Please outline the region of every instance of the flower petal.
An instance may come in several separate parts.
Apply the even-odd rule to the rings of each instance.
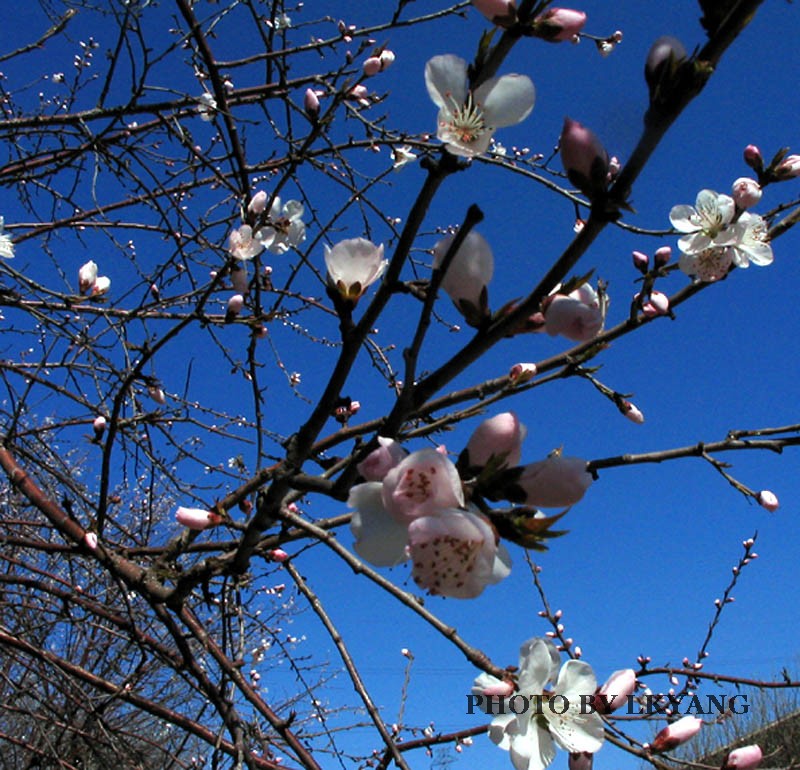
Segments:
[[[430,98],[440,108],[451,108],[455,105],[459,107],[465,102],[467,95],[467,62],[459,56],[449,54],[432,57],[426,64],[425,71],[425,82]]]
[[[383,505],[381,494],[382,484],[378,482],[370,482],[352,487],[347,505],[355,509],[350,524],[351,531],[355,537],[354,549],[363,558],[375,566],[394,566],[406,560],[405,546],[407,541],[407,527],[392,518]]]
[[[520,656],[518,682],[521,693],[541,695],[542,691],[547,683],[555,679],[560,661],[560,656],[554,644],[548,639],[540,637],[536,637],[526,641],[520,648]]]
[[[535,101],[535,88],[532,81],[525,75],[509,74],[501,77],[488,80],[476,89],[474,96],[475,101],[482,107],[484,118],[487,125],[493,128],[497,128],[514,125],[525,119],[532,111]]]

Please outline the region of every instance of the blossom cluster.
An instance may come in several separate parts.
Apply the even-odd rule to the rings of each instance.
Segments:
[[[268,213],[266,209],[269,197],[265,191],[258,191],[253,196],[248,206],[248,213],[263,224],[255,227],[245,223],[230,233],[228,250],[235,259],[247,261],[252,259],[266,249],[275,254],[283,254],[301,244],[306,238],[305,224],[302,219],[304,207],[299,201],[290,200],[283,204],[279,196],[274,197]]]

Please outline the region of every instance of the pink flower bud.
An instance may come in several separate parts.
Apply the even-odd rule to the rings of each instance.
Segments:
[[[516,19],[516,6],[514,0],[472,0],[473,6],[490,21],[499,26],[510,26]]]
[[[722,765],[722,770],[755,770],[759,765],[762,759],[763,754],[761,749],[757,744],[753,744],[733,750],[727,756]]]
[[[87,531],[84,536],[84,542],[87,547],[91,550],[96,550],[98,543],[98,537],[96,533]]]
[[[772,492],[768,490],[762,490],[757,495],[757,501],[761,506],[770,512],[776,511],[779,507],[779,502],[777,496]]]
[[[364,61],[363,70],[365,76],[370,77],[379,73],[382,69],[381,59],[377,56],[370,56]]]
[[[99,296],[108,292],[110,288],[111,282],[110,278],[103,276],[98,276],[91,287],[91,296]]]
[[[495,697],[493,696],[507,697],[514,693],[515,689],[513,684],[506,680],[500,680],[495,683],[490,684],[483,688],[482,693],[484,696]]]
[[[247,209],[249,212],[257,215],[262,213],[265,211],[268,198],[267,192],[260,190],[253,195]]]
[[[568,770],[592,770],[593,764],[593,754],[588,752],[570,752],[568,760]]]
[[[514,385],[519,385],[533,378],[537,372],[537,367],[535,363],[518,363],[511,367],[508,375],[509,381]]]
[[[99,440],[103,435],[107,425],[107,420],[103,415],[99,415],[94,419],[93,424],[93,428],[96,440]]]
[[[763,158],[760,149],[756,146],[751,144],[746,146],[743,153],[744,159],[746,164],[758,173],[763,172]]]
[[[222,522],[222,517],[218,513],[209,511],[202,509],[189,508],[180,506],[176,512],[176,521],[180,524],[190,529],[199,531],[216,525]]]
[[[778,178],[783,179],[794,178],[800,176],[800,155],[793,154],[787,156],[779,163],[775,169],[775,174]]]
[[[692,716],[685,716],[664,728],[655,737],[650,747],[652,751],[658,753],[671,750],[691,739],[700,731],[703,723],[698,717]]]
[[[442,287],[465,318],[472,325],[477,326],[488,313],[488,285],[493,276],[494,262],[492,251],[487,241],[473,229],[467,235],[457,252],[450,261],[442,281]],[[435,244],[433,266],[436,270],[442,263],[455,237],[450,235]]]
[[[289,557],[288,553],[282,549],[273,549],[268,552],[269,557],[274,561],[278,562],[282,562],[286,561]]]
[[[379,58],[381,65],[381,71],[385,71],[394,62],[396,57],[393,51],[388,49],[384,49],[380,54]]]
[[[162,388],[156,385],[148,386],[148,395],[157,403],[161,405],[166,405],[166,396]]]
[[[551,42],[559,42],[572,40],[578,35],[585,25],[587,17],[584,12],[565,8],[551,7],[535,19],[533,27],[535,34],[542,39]]]
[[[577,122],[567,117],[564,122],[559,142],[561,159],[569,180],[591,200],[606,190],[609,159],[606,150],[593,132]]]
[[[649,269],[649,257],[645,254],[639,251],[632,251],[633,266],[643,274],[647,273]]]
[[[309,88],[305,91],[304,100],[304,109],[306,113],[310,118],[315,119],[318,117],[320,110],[320,102],[317,94],[313,89]]]
[[[668,314],[670,305],[668,296],[661,292],[652,290],[647,301],[642,304],[643,313],[649,317]]]
[[[757,181],[751,178],[743,177],[734,181],[732,188],[732,196],[738,208],[744,210],[757,204],[760,200],[762,196],[762,190]]]
[[[603,330],[605,316],[605,305],[594,289],[587,283],[567,295],[556,294],[549,297],[544,312],[546,332],[551,336],[560,335],[577,342],[591,340]]]
[[[378,436],[379,447],[372,451],[357,467],[360,474],[368,481],[382,481],[388,472],[402,461],[408,454],[398,442],[390,438]]]
[[[160,288],[156,283],[152,283],[150,287],[149,291],[154,300],[158,301],[160,298]]]
[[[501,461],[498,467],[515,466],[519,464],[521,457],[521,444],[526,434],[526,427],[520,423],[516,414],[512,412],[504,412],[483,421],[475,430],[469,440],[466,449],[466,457],[467,467],[483,467],[494,458],[496,462]]]
[[[244,305],[244,298],[242,294],[234,294],[229,299],[227,303],[225,319],[225,323],[229,323],[237,317],[241,311]]]
[[[632,669],[616,670],[597,691],[594,701],[594,706],[599,714],[609,714],[626,703],[628,696],[635,692],[637,683],[635,673]]]
[[[672,250],[670,246],[665,246],[658,248],[654,254],[654,264],[657,269],[664,266],[671,260]]]
[[[645,79],[650,90],[651,100],[664,75],[671,71],[681,62],[687,59],[687,52],[680,40],[671,36],[663,36],[656,39],[649,50],[645,65]]]
[[[643,413],[632,403],[628,401],[623,401],[620,410],[625,417],[636,424],[642,424],[645,420]]]
[[[359,84],[350,89],[347,97],[353,99],[363,106],[369,106],[371,103],[369,97],[369,91],[366,86]]]
[[[95,262],[90,260],[80,267],[78,275],[79,281],[79,290],[81,294],[84,294],[91,289],[97,279],[98,267]]]
[[[573,457],[564,457],[559,454],[553,454],[546,459],[524,466],[521,474],[514,484],[522,491],[521,500],[528,505],[546,507],[568,507],[580,501],[593,480],[591,475],[586,469],[586,460]],[[512,488],[511,492],[514,497],[518,497]]]

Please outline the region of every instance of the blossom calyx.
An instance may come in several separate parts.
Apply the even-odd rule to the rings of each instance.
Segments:
[[[472,326],[478,327],[489,316],[488,301],[488,285],[493,275],[494,265],[493,254],[487,241],[478,233],[472,230],[465,237],[458,250],[449,261],[441,285],[468,323]],[[442,264],[456,236],[450,235],[438,242],[434,248],[434,269],[438,269]]]
[[[559,142],[562,163],[570,181],[574,185],[592,201],[604,195],[607,187],[609,167],[609,156],[602,144],[593,132],[578,122],[567,117],[564,122]]]
[[[659,753],[671,750],[691,739],[700,731],[703,723],[698,717],[692,716],[685,716],[680,719],[672,723],[660,731],[656,736],[650,746],[650,750],[655,753]]]
[[[550,7],[542,14],[534,19],[531,28],[531,34],[546,41],[555,43],[575,40],[585,25],[588,16],[584,12],[566,8]]]

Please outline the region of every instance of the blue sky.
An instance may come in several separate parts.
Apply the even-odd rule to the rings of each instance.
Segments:
[[[747,568],[717,631],[705,668],[727,674],[769,678],[796,660],[799,452],[788,448],[784,454],[741,452],[720,455],[736,478],[754,489],[771,488],[782,502],[772,515],[734,491],[708,464],[698,459],[606,470],[563,521],[570,533],[536,558],[549,600],[602,682],[615,668],[634,667],[638,654],[651,655],[654,664],[678,664],[685,655],[692,660],[746,539],[758,530],[758,560]],[[627,421],[586,382],[568,381],[545,386],[506,403],[529,428],[522,460],[536,461],[558,446],[586,460],[721,440],[729,430],[799,423],[796,343],[800,330],[796,301],[798,237],[793,231],[774,243],[774,265],[737,271],[666,318],[616,342],[596,359],[603,383],[632,396],[647,418],[643,426]],[[633,213],[622,221],[649,230],[668,230],[670,207],[692,202],[703,187],[727,193],[734,178],[749,175],[741,150],[753,142],[768,156],[784,145],[800,153],[800,95],[796,86],[796,9],[785,1],[770,0],[728,53],[703,93],[685,112],[661,145],[632,192]],[[586,1],[587,32],[603,36],[622,29],[625,39],[609,57],[602,59],[588,39],[577,46],[522,41],[500,71],[529,74],[538,89],[535,110],[523,124],[497,132],[497,141],[547,155],[553,150],[566,114],[592,128],[623,164],[637,141],[647,97],[642,71],[648,47],[659,34],[678,35],[690,51],[705,41],[696,2]],[[407,647],[416,655],[405,720],[447,731],[478,723],[466,714],[466,694],[476,672],[444,640],[317,545],[296,561],[325,602],[390,723],[399,703]],[[497,268],[490,292],[493,307],[527,292],[573,238],[574,206],[536,184],[479,162],[445,183],[427,218],[416,248],[432,248],[437,229],[460,222],[468,205],[476,203],[486,216],[479,230],[493,246]],[[398,55],[394,65],[370,85],[388,96],[378,108],[395,128],[415,135],[435,130],[436,110],[426,94],[422,74],[426,58],[443,52],[470,58],[487,22],[469,9],[464,18],[381,36]],[[428,598],[426,604],[500,665],[516,664],[519,644],[548,630],[521,549],[511,546],[515,567],[510,578],[469,602]],[[630,254],[676,243],[675,236],[647,237],[609,226],[576,268],[609,281],[609,326],[625,318],[636,285]],[[170,392],[182,390],[188,358],[208,368],[190,381],[188,398],[243,399],[248,387],[190,345],[189,357],[164,363],[156,373]],[[516,361],[539,361],[565,349],[565,340],[530,334],[505,341],[453,383],[454,388],[501,375]],[[313,402],[333,362],[335,351],[308,344],[290,330],[275,328],[272,339],[287,370],[302,372],[302,394]],[[269,373],[268,428],[289,434],[307,408],[276,370]],[[374,197],[389,214],[403,219],[424,175],[416,164],[392,174]],[[366,419],[386,413],[391,393],[367,372],[351,381],[347,394],[361,401]],[[403,296],[392,303],[375,339],[400,346],[417,304]],[[422,351],[422,369],[430,369],[470,338],[438,324]],[[508,768],[508,757],[480,737],[455,767]],[[369,24],[386,12],[382,4],[340,2],[336,13],[349,22]],[[336,663],[334,647],[307,613],[296,621],[314,651]],[[300,184],[323,213],[337,205],[335,186],[314,187],[303,171]],[[800,183],[794,181],[768,188],[757,213],[800,195]],[[63,255],[65,274],[75,270],[101,242],[86,235],[86,248],[73,241]],[[595,768],[628,767],[636,762],[607,746],[597,758]],[[16,268],[47,271],[29,242],[18,251]],[[476,418],[441,439],[457,454],[478,422]],[[237,327],[219,332],[235,356],[243,357],[248,339]],[[348,213],[331,239],[365,235],[355,212]],[[159,72],[166,86],[188,91],[198,88],[190,76]],[[345,508],[317,498],[306,507],[311,516],[335,515]],[[220,59],[239,51],[240,40],[222,37],[214,42]],[[335,339],[335,324],[314,314],[304,322]],[[25,217],[7,192],[2,212],[8,224]],[[272,262],[276,283],[288,275],[294,259],[290,255]],[[390,162],[385,148],[375,159],[358,159],[365,169],[386,169]],[[672,294],[689,281],[675,272],[657,288]],[[164,255],[140,249],[142,270],[150,270]],[[351,700],[350,687],[342,674],[330,695]],[[439,314],[450,324],[462,323],[454,308],[442,301]],[[398,583],[412,588],[405,566],[386,573]],[[314,0],[292,15],[294,24],[316,12]],[[389,242],[389,228],[377,223],[370,237]],[[420,0],[410,7],[420,13],[443,5]],[[116,285],[125,286],[124,267],[114,263]],[[66,47],[58,67],[67,68],[71,53]],[[309,290],[324,298],[320,285],[309,280]],[[201,140],[212,128],[192,126]],[[264,127],[247,126],[251,140]],[[374,740],[358,731],[356,743]],[[300,194],[289,184],[284,197]],[[264,154],[273,149],[267,131]],[[668,686],[654,677],[653,690]],[[230,448],[219,446],[221,462]],[[10,47],[8,28],[0,37]],[[561,755],[553,767],[567,767]]]

